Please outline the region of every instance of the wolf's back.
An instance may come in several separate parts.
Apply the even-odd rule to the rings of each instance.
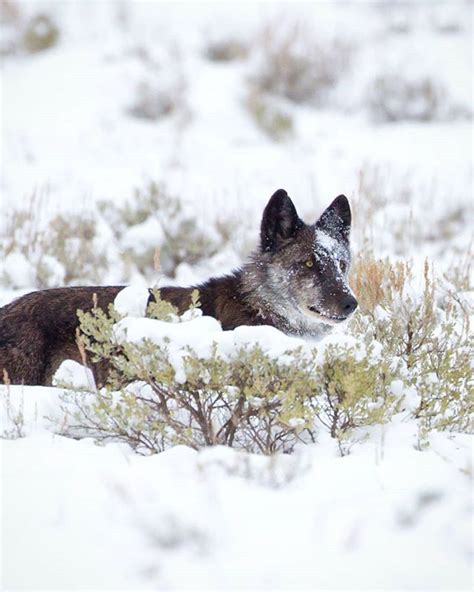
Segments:
[[[105,311],[123,286],[94,287],[70,287],[44,290],[30,293],[15,300],[0,309],[0,383],[46,385],[50,383],[53,374],[62,361],[68,358],[80,361],[79,354],[75,339],[78,323],[77,310],[88,311],[96,304]]]

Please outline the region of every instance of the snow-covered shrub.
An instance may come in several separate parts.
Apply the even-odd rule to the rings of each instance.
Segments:
[[[0,22],[2,26],[2,34],[0,38],[0,55],[5,56],[23,54],[34,54],[50,48],[56,45],[60,36],[60,31],[51,14],[40,12],[34,12],[28,15],[29,10],[25,10],[26,7],[19,2],[10,0],[3,0],[0,4]]]
[[[400,376],[413,390],[416,399],[410,404],[410,414],[419,419],[420,432],[425,436],[430,429],[473,432],[474,396],[471,359],[473,348],[473,341],[469,329],[469,302],[463,302],[463,293],[454,295],[445,291],[443,280],[435,277],[427,262],[421,278],[416,276],[412,263],[395,263],[364,258],[356,262],[353,272],[353,285],[358,295],[360,312],[351,323],[352,332],[364,338],[368,344],[375,340],[380,343],[387,358],[401,363]],[[414,286],[422,281],[422,290],[416,290]]]
[[[351,46],[340,39],[317,39],[312,29],[301,22],[287,23],[275,23],[266,27],[258,36],[258,48],[256,66],[251,76],[251,84],[261,93],[265,92],[282,96],[296,103],[322,104],[326,101],[328,93],[337,83],[350,64]]]
[[[5,372],[3,377],[5,386],[0,386],[0,405],[2,408],[2,422],[0,430],[0,439],[12,439],[23,438],[25,435],[25,423],[23,399],[20,399],[18,406],[11,400],[10,385],[8,381],[8,377]]]
[[[153,44],[152,46],[144,44],[136,48],[132,55],[138,60],[137,69],[137,74],[131,82],[131,93],[128,105],[126,109],[127,114],[142,120],[153,122],[169,115],[175,115],[181,124],[188,122],[191,114],[187,99],[188,81],[184,70],[180,52],[177,48],[166,44]]]
[[[100,282],[102,275],[107,269],[107,258],[99,246],[96,221],[89,215],[78,214],[65,216],[59,213],[45,225],[40,225],[35,215],[36,206],[41,206],[33,196],[28,208],[13,211],[4,219],[0,234],[0,283],[13,288],[30,287],[46,288],[81,282],[87,284]]]
[[[353,430],[370,425],[387,423],[400,407],[400,396],[392,390],[392,382],[397,379],[397,375],[389,357],[384,358],[380,352],[376,353],[378,344],[374,342],[358,351],[357,347],[344,347],[332,344],[325,348],[323,362],[315,368],[315,390],[310,398],[310,402],[318,419],[329,431],[331,436],[338,440],[341,453],[346,453],[353,442]]]
[[[455,324],[447,321],[437,331],[438,335],[425,355],[420,357],[419,365],[412,374],[412,383],[418,394],[420,399],[418,407],[415,411],[415,415],[419,420],[421,445],[429,444],[429,434],[431,430],[474,433],[474,392],[472,355],[474,350],[473,337],[457,335]]]
[[[69,217],[59,214],[49,223],[48,234],[45,238],[43,251],[56,259],[64,269],[64,276],[63,283],[68,284],[79,282],[101,282],[102,273],[107,269],[108,263],[105,254],[99,251],[95,242],[97,231],[96,223],[92,217],[82,215]]]
[[[137,84],[134,100],[128,109],[128,113],[137,118],[151,121],[155,121],[165,116],[178,112],[183,112],[187,109],[185,98],[186,84],[182,78],[170,81],[166,84],[161,78],[157,77],[154,79],[143,80]]]
[[[466,293],[474,291],[473,271],[474,259],[474,251],[472,245],[464,254],[460,254],[448,269],[444,272],[444,277],[448,285],[452,287],[452,291]]]
[[[22,46],[28,53],[35,53],[43,51],[55,45],[59,38],[59,29],[50,15],[46,14],[37,14],[27,23],[23,35],[22,42]]]
[[[0,22],[2,29],[2,33],[0,37],[0,56],[3,57],[14,54],[17,51],[21,35],[21,12],[17,2],[10,0],[5,0],[0,3]]]
[[[119,206],[109,202],[101,202],[100,208],[103,215],[108,221],[121,247],[126,264],[137,267],[145,277],[154,271],[154,257],[157,247],[160,251],[161,272],[168,276],[174,276],[177,267],[182,261],[192,265],[215,254],[220,248],[222,239],[216,228],[201,229],[194,218],[184,210],[182,203],[178,198],[168,193],[164,187],[152,181],[145,188],[136,190],[133,199]]]
[[[458,117],[467,117],[469,113],[455,104],[442,83],[429,76],[413,78],[406,77],[398,73],[385,73],[376,77],[367,91],[367,99],[370,115],[376,122],[418,121],[423,122],[438,120],[448,120]]]
[[[184,444],[196,448],[219,444],[265,454],[278,451],[291,452],[298,442],[315,442],[321,430],[328,431],[339,443],[342,454],[348,450],[354,429],[388,421],[399,405],[399,399],[391,391],[393,376],[390,366],[373,353],[373,349],[354,348],[354,342],[334,344],[322,353],[314,349],[295,348],[278,357],[263,351],[259,343],[248,343],[222,351],[217,342],[210,342],[206,355],[187,345],[177,350],[170,341],[159,344],[150,338],[128,341],[121,332],[121,322],[112,308],[108,316],[98,308],[86,314],[80,313],[83,358],[109,370],[105,385],[91,397],[71,389],[68,398],[72,396],[77,411],[68,429],[76,433],[92,435],[99,440],[111,439],[125,441],[143,453],[157,452],[176,444]],[[159,300],[150,312],[155,316],[176,322],[180,320],[172,306]],[[198,301],[195,293],[192,310],[196,309]]]
[[[228,62],[244,58],[248,55],[248,46],[243,41],[236,38],[229,38],[227,39],[221,39],[210,41],[205,48],[204,54],[208,60],[215,62]]]
[[[429,250],[430,254],[445,258],[454,255],[457,262],[466,257],[466,245],[469,241],[469,229],[471,225],[471,204],[462,184],[447,188],[437,177],[426,177],[404,167],[398,169],[387,163],[376,164],[367,161],[361,166],[358,176],[358,185],[353,208],[354,219],[353,236],[358,246],[409,258],[414,250]],[[433,203],[443,204],[443,208],[433,207]],[[471,181],[470,177],[466,177],[466,184]]]
[[[254,92],[250,92],[245,104],[247,109],[258,127],[267,135],[272,139],[278,141],[285,140],[293,134],[293,120],[290,114],[277,106],[277,104],[265,95]]]
[[[0,6],[0,22],[3,24],[13,22],[18,22],[20,18],[20,10],[19,3],[15,0],[3,0]]]

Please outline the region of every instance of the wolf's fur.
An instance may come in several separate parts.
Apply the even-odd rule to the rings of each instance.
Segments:
[[[240,325],[272,325],[285,332],[302,336],[319,337],[328,332],[332,326],[348,317],[358,305],[347,283],[347,275],[350,262],[349,239],[351,215],[348,199],[342,195],[335,199],[315,224],[307,225],[298,217],[295,207],[285,191],[280,189],[271,198],[264,211],[261,224],[260,247],[246,265],[229,275],[210,279],[201,285],[190,287],[165,287],[160,290],[161,297],[175,305],[181,313],[187,310],[191,302],[191,292],[197,288],[203,314],[212,316],[220,321],[224,330],[232,329]],[[96,297],[98,306],[105,309],[114,299],[123,286],[103,287],[69,287],[39,291],[25,295],[0,309],[0,383],[4,374],[10,382],[40,385],[49,384],[55,371],[64,359],[81,361],[76,342],[76,332],[78,325],[77,310],[91,310]]]

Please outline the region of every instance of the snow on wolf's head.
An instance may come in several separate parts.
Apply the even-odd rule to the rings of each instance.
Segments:
[[[317,336],[326,332],[332,326],[347,319],[355,310],[358,304],[348,284],[348,274],[350,263],[350,247],[349,243],[351,220],[350,206],[346,197],[342,194],[334,200],[315,223],[310,225],[303,222],[299,217],[292,201],[284,190],[278,189],[270,199],[264,211],[261,223],[261,248],[254,258],[254,282],[261,282],[257,289],[264,309],[272,311],[285,321],[285,329],[296,334]]]

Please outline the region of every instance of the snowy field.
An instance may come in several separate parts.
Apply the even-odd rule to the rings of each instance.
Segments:
[[[258,344],[269,359],[280,360],[296,348],[321,356],[333,346],[373,355],[368,370],[387,360],[398,368],[386,391],[397,400],[387,422],[361,424],[346,448],[319,423],[314,444],[301,438],[289,454],[265,455],[222,446],[195,448],[179,444],[153,455],[120,442],[102,442],[70,432],[62,387],[0,386],[1,442],[1,583],[4,590],[132,589],[472,590],[473,586],[472,475],[472,394],[457,355],[466,354],[468,321],[473,321],[472,244],[473,240],[472,63],[472,6],[470,2],[175,3],[116,1],[8,1],[1,4],[2,120],[0,199],[0,306],[31,290],[65,285],[133,283],[117,331],[137,343],[145,336],[160,347],[166,334],[177,382],[187,381],[182,362],[188,345],[207,358],[213,342],[229,357],[248,344]],[[410,265],[412,276],[386,306],[370,307],[362,293],[355,322],[319,344],[306,343],[263,326],[223,332],[213,319],[191,315],[173,324],[144,318],[130,294],[140,295],[144,285],[189,285],[238,266],[256,245],[262,210],[276,188],[286,188],[303,219],[312,223],[337,194],[347,194],[355,217],[352,238],[357,286],[369,258]],[[398,335],[407,308],[425,306],[428,292],[434,300],[430,332],[451,352],[439,374],[415,375],[427,362],[388,351],[389,334]],[[89,374],[68,364],[57,378],[93,389]],[[373,321],[385,332],[372,353],[369,337]],[[423,275],[425,260],[437,281],[433,294]],[[154,267],[155,248],[161,251],[161,274]],[[432,413],[424,416],[426,391]]]

